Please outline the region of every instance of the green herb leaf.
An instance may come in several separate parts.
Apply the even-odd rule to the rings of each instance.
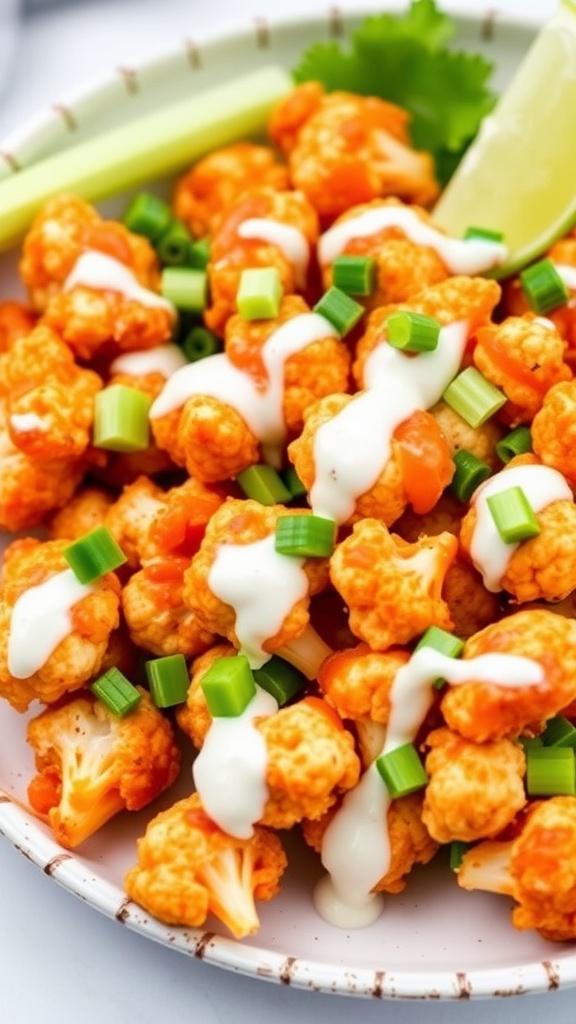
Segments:
[[[480,121],[493,107],[496,97],[488,84],[494,66],[482,56],[448,48],[445,44],[454,36],[455,27],[450,17],[440,12],[433,0],[413,0],[405,15],[385,14],[367,17],[352,35],[348,51],[336,42],[314,44],[305,51],[293,73],[296,82],[319,80],[328,91],[341,90],[381,97],[406,109],[411,114],[410,131],[413,144],[416,148],[430,151],[435,158],[437,174],[441,184],[445,184],[477,131]]]

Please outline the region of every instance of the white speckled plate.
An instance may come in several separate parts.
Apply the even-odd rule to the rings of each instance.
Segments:
[[[388,898],[382,919],[367,929],[349,932],[328,926],[316,913],[311,900],[313,886],[322,869],[313,855],[291,839],[291,863],[280,897],[261,908],[262,928],[256,937],[240,943],[228,938],[214,921],[199,931],[163,927],[123,896],[122,875],[135,859],[135,841],[151,812],[117,818],[74,854],[62,850],[25,807],[26,784],[32,773],[32,759],[24,739],[25,721],[4,703],[0,703],[0,832],[54,880],[104,914],[162,944],[230,970],[283,984],[360,996],[464,999],[542,991],[576,983],[576,948],[571,945],[553,945],[511,928],[509,900],[459,891],[444,861],[414,873],[404,894]],[[124,66],[62,98],[0,146],[0,179],[78,140],[175,99],[188,90],[208,86],[238,72],[276,61],[290,67],[309,40],[342,37],[364,12],[331,8],[325,16],[280,23],[262,21],[208,38],[187,38],[178,49],[141,64]],[[498,64],[498,86],[504,83],[530,42],[536,28],[519,18],[499,17],[493,7],[482,18],[456,15],[461,45],[482,51]],[[0,296],[18,295],[15,272],[16,252],[0,257]],[[366,11],[394,5],[366,3]],[[189,777],[186,772],[180,784],[185,793]],[[181,794],[172,792],[165,804]]]

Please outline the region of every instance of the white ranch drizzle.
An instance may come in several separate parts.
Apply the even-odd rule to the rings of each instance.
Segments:
[[[284,373],[285,361],[314,342],[327,337],[340,337],[335,329],[320,313],[302,313],[282,324],[267,340],[262,349],[262,357],[268,376],[266,388],[258,388],[251,376],[234,365],[225,353],[220,353],[187,365],[176,371],[168,381],[150,409],[150,419],[158,418],[180,408],[194,395],[205,395],[218,399],[236,410],[260,442],[270,450],[270,457],[274,460],[274,450],[283,444],[285,437],[285,424],[283,415]]]
[[[23,433],[35,431],[45,432],[47,428],[45,421],[35,413],[24,413],[22,414],[11,414],[10,419],[10,425],[15,430]]]
[[[207,814],[228,834],[242,839],[249,838],[253,833],[253,826],[262,816],[268,793],[266,783],[267,751],[264,739],[253,723],[256,717],[274,715],[279,708],[275,698],[258,686],[256,693],[241,715],[233,717],[214,717],[207,733],[202,747],[193,764],[193,780]]]
[[[12,611],[8,641],[8,669],[12,676],[19,679],[28,678],[41,669],[57,646],[72,630],[71,608],[94,590],[93,586],[81,584],[70,568],[52,576],[44,582],[23,592],[15,603]]]
[[[186,358],[181,348],[177,344],[169,343],[157,346],[150,349],[123,353],[114,359],[110,366],[111,373],[123,373],[133,377],[137,377],[156,372],[160,373],[166,380],[179,369],[187,364]]]
[[[265,218],[249,218],[241,223],[238,228],[238,236],[247,239],[260,239],[276,246],[284,255],[293,268],[297,287],[303,289],[306,284],[306,277],[310,254],[310,247],[307,239],[301,230],[291,225]]]
[[[334,225],[321,235],[318,245],[318,254],[321,265],[329,265],[340,254],[348,243],[354,239],[369,237],[387,228],[399,228],[407,238],[416,244],[434,249],[452,274],[472,275],[482,273],[504,261],[508,250],[502,243],[479,239],[454,239],[426,223],[409,207],[391,205],[374,207]]]
[[[113,291],[123,294],[126,298],[140,303],[145,306],[165,309],[175,316],[174,306],[166,299],[141,285],[130,268],[107,254],[94,250],[87,250],[79,256],[63,284],[63,291],[66,292],[78,286],[85,287],[98,291]]]
[[[314,513],[342,523],[352,514],[357,498],[372,487],[390,458],[391,442],[395,429],[416,411],[429,408],[439,399],[459,368],[467,338],[466,323],[458,322],[441,328],[437,349],[411,357],[384,343],[376,346],[367,361],[364,374],[367,390],[358,393],[340,411],[317,430],[314,440],[315,479],[310,492],[310,501]]]
[[[566,286],[571,291],[576,291],[576,267],[570,265],[553,262],[553,264],[557,272]]]
[[[215,595],[235,610],[235,629],[241,652],[246,655],[252,668],[260,668],[271,657],[263,648],[263,642],[277,634],[293,606],[305,596],[308,590],[308,580],[303,568],[304,558],[282,555],[275,551],[275,538],[273,533],[263,539],[247,544],[220,544],[208,576],[208,586]]]
[[[482,576],[485,587],[492,592],[501,591],[501,581],[510,560],[518,547],[518,543],[508,544],[501,538],[487,504],[487,498],[512,487],[521,488],[533,510],[537,513],[553,502],[561,500],[573,501],[573,494],[563,475],[551,467],[539,465],[520,465],[504,470],[489,479],[476,490],[471,499],[471,504],[476,510],[477,518],[470,545],[470,555],[475,566]]]
[[[382,896],[370,891],[389,869],[390,845],[387,824],[387,814],[392,799],[373,761],[364,773],[357,787],[349,792],[325,832],[322,845],[322,862],[328,873],[321,881],[314,894],[317,911],[330,922],[341,927],[362,927],[375,920],[382,909]],[[489,653],[461,661],[450,658],[430,648],[421,648],[397,672],[391,691],[391,711],[382,754],[413,741],[433,699],[432,683],[439,677],[446,679],[451,685],[461,685],[473,679],[504,687],[527,687],[541,683],[544,676],[542,666],[530,658],[502,653]]]

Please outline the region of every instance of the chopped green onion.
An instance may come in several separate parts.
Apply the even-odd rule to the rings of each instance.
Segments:
[[[451,870],[456,871],[460,868],[464,856],[471,847],[471,843],[459,840],[454,840],[450,843],[449,852],[449,865]]]
[[[72,569],[78,580],[83,584],[88,584],[109,572],[113,571],[127,561],[126,556],[108,529],[104,526],[99,526],[75,541],[62,551],[63,556]]]
[[[525,751],[533,747],[543,747],[543,741],[541,736],[536,736],[532,737],[528,736],[518,736],[518,743],[522,746]]]
[[[142,697],[141,693],[117,668],[112,667],[90,685],[90,689],[99,700],[117,717],[123,717],[135,709],[140,702]]]
[[[290,465],[281,474],[283,480],[290,493],[292,499],[305,497],[308,491],[300,479],[294,467]]]
[[[206,272],[202,270],[188,267],[177,267],[173,266],[164,268],[161,275],[161,291],[163,296],[174,304],[178,310],[196,313],[201,313],[207,304],[208,280]]]
[[[450,486],[450,490],[459,501],[468,502],[477,487],[491,475],[491,468],[487,463],[480,460],[472,453],[463,448],[454,453],[453,460],[455,471]]]
[[[237,309],[243,319],[250,321],[254,320],[275,318],[278,314],[283,291],[279,270],[275,267],[265,267],[263,268],[248,268],[242,272],[236,298]]]
[[[540,738],[545,747],[576,747],[576,727],[572,722],[562,715],[558,715],[548,721],[544,730]]]
[[[191,242],[190,233],[185,224],[180,221],[173,219],[167,228],[157,240],[155,244],[156,253],[161,264],[172,266],[180,266],[186,263]]]
[[[451,658],[458,658],[462,652],[464,647],[464,641],[455,635],[436,626],[432,626],[427,629],[418,642],[414,649],[414,653],[423,648],[430,648]],[[434,689],[439,690],[445,686],[445,679],[439,676],[432,684]]]
[[[123,223],[131,231],[147,238],[153,243],[166,231],[172,219],[172,215],[169,204],[154,195],[147,193],[140,193],[131,200],[123,216]]]
[[[201,678],[200,685],[212,716],[217,717],[235,717],[241,715],[256,692],[256,684],[247,658],[243,655],[236,655],[219,658],[213,662]]]
[[[537,535],[540,531],[539,522],[522,489],[517,486],[499,492],[488,497],[486,501],[494,522],[501,537],[505,543],[511,544],[518,543]]]
[[[495,448],[496,452],[501,461],[506,464],[516,455],[527,453],[532,451],[532,439],[530,429],[526,426],[519,426],[495,443]]]
[[[332,264],[332,282],[335,287],[348,294],[366,296],[372,294],[375,288],[377,267],[376,260],[372,257],[356,255],[339,255]]]
[[[469,226],[464,233],[464,240],[476,240],[499,243],[503,241],[504,236],[502,232],[490,229],[473,226]]]
[[[460,373],[450,384],[442,396],[445,402],[472,427],[476,428],[484,423],[506,403],[506,396],[480,373],[475,367],[470,366]]]
[[[440,329],[440,322],[430,317],[416,312],[405,310],[399,310],[388,317],[386,321],[386,334],[389,344],[398,349],[416,352],[426,352],[435,350],[438,344]]]
[[[194,362],[211,355],[215,354],[221,350],[221,344],[219,339],[208,329],[199,325],[197,325],[191,328],[181,343],[182,350],[189,362]]]
[[[274,697],[279,706],[283,706],[306,686],[307,678],[293,666],[278,656],[272,656],[262,667],[253,671],[255,682]]]
[[[277,471],[267,464],[257,464],[249,467],[236,476],[236,481],[246,496],[266,506],[287,503],[291,498],[291,494]]]
[[[182,654],[176,654],[148,660],[145,664],[145,671],[153,702],[158,707],[169,707],[184,703],[186,700],[190,683],[190,678],[186,661]]]
[[[139,390],[125,385],[116,384],[105,388],[96,394],[93,430],[93,442],[95,447],[120,452],[134,452],[146,450],[149,445],[149,420],[148,415],[151,402],[150,396]]]
[[[544,315],[554,309],[566,303],[569,298],[569,291],[553,263],[549,258],[545,258],[527,268],[520,273],[520,283],[527,300],[534,311],[540,315]]]
[[[574,749],[565,747],[529,747],[526,751],[526,788],[529,796],[576,795],[576,775]]]
[[[364,307],[349,296],[343,291],[333,286],[328,289],[313,308],[313,311],[322,316],[331,323],[341,336],[347,334],[356,324],[364,312]]]
[[[421,760],[413,744],[407,743],[379,756],[375,762],[377,770],[383,779],[391,796],[395,798],[404,796],[414,792],[426,786],[428,782],[428,777]]]
[[[312,557],[329,557],[334,549],[338,524],[333,520],[311,514],[301,515],[281,515],[276,522],[275,541],[275,549],[278,553],[291,556]]]
[[[210,243],[209,239],[205,238],[193,241],[189,244],[186,260],[186,266],[193,267],[199,269],[206,269],[209,261],[210,253]]]

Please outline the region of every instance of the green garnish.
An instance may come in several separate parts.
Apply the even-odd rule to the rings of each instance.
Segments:
[[[508,544],[519,543],[540,533],[540,524],[524,492],[520,487],[516,486],[507,489],[487,497],[486,502],[498,531],[503,541]]]
[[[376,260],[372,257],[356,255],[339,255],[332,264],[332,282],[335,287],[348,294],[366,296],[373,293],[376,282],[376,271],[377,267]]]
[[[334,520],[311,514],[305,515],[284,515],[279,517],[276,523],[275,538],[275,549],[278,553],[291,556],[308,557],[329,557],[334,549],[337,530],[337,525]]]
[[[436,626],[430,626],[421,637],[414,649],[414,652],[426,647],[434,650],[450,658],[458,658],[462,652],[464,647],[464,641],[456,635]]]
[[[313,308],[314,312],[321,315],[330,322],[342,337],[349,332],[358,321],[364,312],[364,307],[338,288],[331,286],[323,295]]]
[[[221,342],[211,331],[204,327],[197,325],[190,329],[181,343],[182,349],[186,357],[189,362],[194,362],[215,354],[221,350]]]
[[[474,429],[483,424],[506,403],[506,396],[474,367],[470,366],[460,373],[449,385],[442,397],[444,401]]]
[[[471,843],[459,840],[454,840],[450,842],[449,849],[449,865],[451,870],[456,871],[460,868],[464,856],[471,847]]]
[[[116,383],[106,388],[96,394],[93,430],[93,442],[95,447],[120,452],[134,452],[147,450],[149,444],[149,420],[148,415],[151,403],[151,397],[138,389]]]
[[[465,449],[459,449],[453,456],[455,471],[450,485],[450,489],[457,499],[467,503],[478,486],[491,476],[490,466]]]
[[[464,240],[477,240],[489,242],[494,242],[498,243],[502,242],[504,237],[502,232],[485,228],[471,226],[466,229],[464,236]]]
[[[522,289],[531,308],[539,315],[544,315],[567,302],[569,298],[569,291],[553,263],[549,258],[545,258],[528,267],[520,273],[520,281]]]
[[[564,716],[558,715],[548,721],[544,730],[541,736],[541,740],[545,747],[576,747],[576,726],[568,719]]]
[[[189,245],[186,260],[186,265],[198,269],[205,269],[209,261],[210,253],[210,243],[209,239],[206,238],[193,241]]]
[[[241,488],[247,498],[251,498],[266,506],[285,503],[291,500],[292,495],[277,471],[267,464],[257,464],[249,467],[236,476],[236,481]]]
[[[181,266],[187,263],[187,259],[192,239],[187,227],[180,221],[173,219],[165,230],[155,243],[156,253],[161,264],[169,266]]]
[[[247,658],[243,655],[233,655],[219,658],[213,662],[201,678],[200,685],[212,716],[217,717],[236,717],[242,713],[256,692],[256,684]]]
[[[432,351],[437,348],[440,331],[440,322],[426,315],[411,311],[401,310],[390,315],[386,321],[386,336],[389,344],[399,349],[418,353]]]
[[[158,707],[171,707],[185,702],[190,684],[190,678],[185,658],[181,653],[148,660],[145,664],[145,671],[153,702]]]
[[[136,708],[142,697],[140,692],[116,667],[112,667],[90,685],[90,689],[99,700],[117,717],[123,717]]]
[[[300,479],[293,465],[291,465],[281,472],[282,479],[289,491],[292,499],[302,498],[308,493],[306,488]]]
[[[208,280],[206,271],[195,268],[179,266],[168,266],[163,269],[161,277],[161,293],[167,299],[180,311],[190,313],[201,313],[207,304]]]
[[[75,541],[63,550],[62,554],[77,578],[83,584],[89,584],[109,572],[113,571],[127,561],[126,556],[108,529],[104,526],[99,526]]]
[[[574,749],[565,747],[543,747],[529,747],[525,749],[526,761],[526,787],[528,796],[576,795],[576,766]]]
[[[281,707],[305,687],[307,683],[306,677],[290,664],[281,658],[274,655],[260,668],[252,671],[256,684],[272,695]]]
[[[383,779],[391,796],[397,798],[410,794],[426,786],[428,782],[428,777],[421,760],[413,744],[407,743],[377,757],[375,762],[377,770]]]
[[[455,25],[449,16],[439,11],[433,0],[414,0],[405,14],[386,13],[367,17],[352,34],[349,49],[335,41],[312,44],[301,57],[293,73],[297,82],[319,80],[329,90],[343,90],[381,97],[407,109],[411,115],[410,134],[415,147],[433,153],[439,182],[445,185],[477,131],[482,118],[493,109],[496,97],[488,83],[494,66],[482,56],[452,49],[446,44],[455,34]]]
[[[237,309],[241,317],[248,321],[273,318],[277,316],[283,292],[282,285],[278,268],[270,266],[258,268],[248,268],[242,271],[236,298]]]
[[[173,219],[169,204],[157,196],[147,193],[139,193],[130,202],[122,218],[124,224],[131,231],[147,238],[153,243],[164,234]]]
[[[519,426],[495,443],[495,448],[496,452],[501,461],[506,464],[516,455],[527,453],[532,451],[532,439],[530,429],[526,426]]]

